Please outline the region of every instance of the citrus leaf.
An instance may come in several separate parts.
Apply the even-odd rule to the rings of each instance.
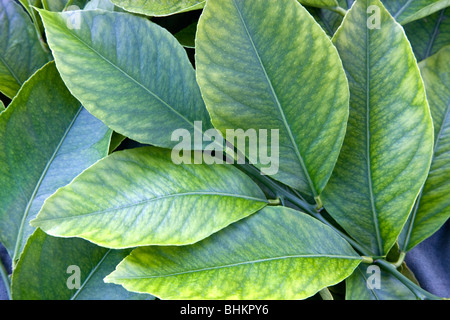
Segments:
[[[82,171],[107,154],[111,131],[97,119],[84,110],[78,101],[71,95],[62,82],[53,62],[50,62],[37,72],[27,81],[8,107],[0,117],[0,185],[5,186],[0,195],[0,229],[4,230],[0,235],[0,241],[7,249],[14,262],[18,258],[28,238],[34,230],[28,223],[38,212],[47,197],[69,182]]]
[[[419,62],[434,54],[446,45],[450,45],[450,9],[445,9],[424,18],[407,24],[404,27],[406,34],[413,48],[416,57]]]
[[[24,82],[37,70],[49,61],[49,56],[42,48],[34,27],[29,17],[22,7],[14,1],[8,0],[0,0],[0,91],[10,98],[14,97]]]
[[[136,249],[118,265],[117,269],[105,279],[106,282],[120,284],[130,291],[151,293],[163,299],[302,299],[311,296],[323,288],[338,283],[351,274],[361,260],[348,243],[327,226],[305,214],[285,207],[267,207],[257,213],[232,225],[197,244],[179,247],[145,247]]]
[[[349,11],[333,39],[342,59],[348,76],[350,87],[350,116],[343,148],[332,176],[322,196],[323,203],[328,212],[346,231],[375,255],[385,255],[395,242],[407,219],[416,198],[426,178],[430,165],[433,143],[433,127],[424,87],[417,64],[410,45],[400,25],[394,21],[379,0],[358,0]],[[368,7],[373,5],[380,7],[380,29],[371,29],[367,27]]]
[[[37,229],[29,239],[18,263],[12,274],[12,299],[17,300],[133,300],[154,299],[149,295],[130,293],[119,286],[104,283],[103,278],[114,270],[117,264],[129,254],[130,250],[114,250],[100,247],[81,239],[72,239],[54,238]],[[79,287],[74,279],[79,275]]]
[[[386,272],[377,266],[373,265],[361,264],[358,267],[350,277],[345,280],[346,286],[346,300],[416,300],[416,296],[402,283],[391,274]]]
[[[300,3],[304,5],[323,8],[331,7],[335,7],[339,6],[337,0],[299,0]]]
[[[157,0],[111,0],[115,5],[122,8],[127,11],[146,15],[151,16],[166,16],[178,13],[201,9],[205,6],[205,0],[163,0],[165,1]]]
[[[450,0],[387,0],[382,2],[386,8],[399,23],[403,25],[418,19],[420,19],[444,8],[450,5]]]
[[[205,130],[211,127],[208,113],[204,105],[195,77],[195,73],[183,48],[169,32],[144,18],[124,13],[96,10],[53,13],[40,10],[43,19],[50,47],[54,54],[57,67],[70,91],[82,102],[86,109],[115,131],[136,141],[168,148],[174,147],[177,143],[171,140],[171,133],[177,129],[185,129],[194,132],[194,121],[201,121]]]
[[[59,190],[47,200],[39,215],[31,223],[51,235],[66,237],[81,237],[103,246],[113,248],[122,248],[149,245],[177,245],[193,243],[202,239],[234,222],[251,214],[265,206],[267,202],[263,193],[251,179],[232,165],[182,164],[178,165],[172,162],[170,151],[151,147],[143,147],[114,153],[85,171],[66,187]],[[191,159],[186,157],[184,163]]]
[[[446,46],[436,54],[426,59],[419,64],[422,75],[425,85],[434,125],[435,138],[433,159],[428,177],[421,193],[412,212],[411,220],[409,224],[411,229],[407,231],[406,251],[410,250],[418,244],[432,235],[449,219],[450,215],[450,101],[450,46]]]
[[[214,125],[225,137],[227,129],[279,130],[279,171],[272,177],[311,197],[318,197],[328,180],[340,150],[344,136],[348,114],[348,85],[342,65],[335,48],[325,33],[309,14],[296,0],[278,1],[245,1],[239,0],[227,1],[209,0],[199,21],[196,42],[196,56],[197,76],[202,93]],[[261,168],[261,160],[254,164]]]

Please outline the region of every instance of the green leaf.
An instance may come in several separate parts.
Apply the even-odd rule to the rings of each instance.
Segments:
[[[419,64],[424,82],[434,124],[435,139],[433,159],[429,175],[413,210],[411,219],[407,233],[406,245],[406,251],[410,250],[415,246],[435,233],[450,217],[450,102],[450,46],[446,46],[436,54],[426,59]]]
[[[53,13],[40,10],[43,19],[50,47],[54,54],[57,67],[70,91],[82,102],[86,109],[115,131],[136,141],[168,148],[175,146],[176,142],[171,140],[171,133],[177,129],[185,129],[194,132],[194,121],[201,121],[205,130],[212,127],[195,78],[195,73],[184,49],[169,32],[144,18],[129,14],[94,10]]]
[[[430,165],[433,143],[433,127],[424,87],[417,64],[410,45],[400,25],[396,23],[378,0],[358,0],[349,11],[342,25],[335,34],[333,40],[339,52],[348,76],[350,87],[350,116],[343,148],[332,176],[322,196],[323,203],[328,212],[351,236],[375,255],[385,255],[395,242],[407,219],[416,198],[426,178]],[[371,29],[367,28],[368,8],[372,5],[378,6],[380,10],[380,29]]]
[[[319,195],[329,179],[343,141],[348,113],[348,85],[342,65],[335,48],[325,33],[309,14],[296,0],[278,1],[245,1],[239,0],[227,1],[209,0],[199,22],[196,41],[196,56],[197,76],[206,105],[211,115],[214,126],[225,135],[227,129],[279,130],[279,152],[281,156],[278,173],[272,177],[311,197]],[[261,168],[261,160],[254,164]]]
[[[194,243],[225,227],[230,224],[251,214],[265,206],[267,202],[263,193],[252,180],[232,165],[185,164],[190,158],[185,157],[184,163],[178,165],[172,162],[170,151],[151,147],[144,147],[114,153],[85,171],[66,187],[62,188],[47,200],[39,215],[31,223],[51,235],[67,237],[81,237],[103,246],[113,248],[122,248],[149,245],[177,245]]]
[[[201,9],[205,6],[205,0],[137,0],[111,0],[115,5],[122,8],[127,11],[133,12],[150,16],[166,16],[178,13]]]
[[[174,247],[145,247],[136,249],[123,261],[118,266],[116,270],[104,280],[109,283],[121,284],[130,291],[151,293],[163,299],[302,299],[311,296],[323,288],[340,282],[352,273],[361,260],[348,243],[327,226],[305,214],[285,207],[267,207],[259,212],[234,224],[203,241],[190,246]]]
[[[298,0],[301,4],[309,6],[324,8],[331,7],[335,7],[339,6],[337,0]]]
[[[109,154],[116,150],[119,146],[126,138],[126,137],[115,132],[113,132],[111,137],[109,149],[108,155]]]
[[[131,293],[119,286],[104,283],[103,278],[114,270],[117,264],[129,254],[130,250],[113,250],[99,247],[81,239],[69,239],[55,238],[47,235],[38,228],[28,241],[12,276],[12,299],[17,300],[133,300],[154,299],[150,295]],[[79,276],[79,283],[77,284],[77,276]]]
[[[181,45],[187,48],[195,48],[195,40],[198,21],[195,21],[195,22],[189,25],[189,26],[174,34],[175,38],[179,41]]]
[[[382,2],[386,8],[399,23],[403,25],[410,22],[420,19],[444,8],[450,5],[450,0],[387,0]]]
[[[52,11],[58,12],[63,11],[64,8],[68,7],[73,6],[73,8],[78,7],[78,8],[82,8],[86,5],[87,1],[88,0],[72,0],[74,1],[66,0],[47,0],[49,10]],[[69,6],[68,5],[69,2]]]
[[[325,31],[329,36],[333,36],[336,31],[342,22],[343,16],[337,12],[324,8],[319,8],[311,7],[307,9],[315,19]],[[353,3],[353,0],[338,0],[338,6],[346,10],[350,8]]]
[[[444,9],[425,18],[415,21],[404,26],[406,34],[413,48],[416,57],[419,62],[434,54],[446,45],[450,45],[450,17],[449,15],[450,9]]]
[[[3,101],[0,100],[0,112],[3,112],[6,108],[4,105]]]
[[[39,211],[45,199],[60,187],[68,183],[82,171],[107,154],[111,131],[82,108],[79,102],[71,95],[62,82],[53,62],[50,62],[27,81],[8,107],[0,116],[0,185],[4,186],[0,195],[0,241],[7,249],[14,262],[18,258],[28,238],[34,230],[28,223]]]
[[[14,1],[8,0],[0,0],[0,91],[10,98],[14,97],[22,85],[34,72],[45,64],[49,60],[49,56],[44,51],[36,34],[35,29],[29,17],[22,7]]]
[[[369,265],[365,264],[359,266],[350,277],[345,280],[346,286],[346,300],[416,300],[416,296],[402,283],[391,274],[386,272],[375,265]]]
[[[92,10],[99,9],[111,11],[114,11],[115,7],[113,3],[109,0],[91,0],[85,5],[84,10]]]

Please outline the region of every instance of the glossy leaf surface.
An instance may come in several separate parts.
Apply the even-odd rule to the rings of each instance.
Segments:
[[[311,197],[319,195],[329,178],[342,144],[348,115],[348,86],[339,56],[326,34],[302,6],[296,0],[278,1],[245,1],[237,0],[229,1],[209,0],[199,22],[196,41],[196,56],[197,76],[204,99],[214,124],[225,136],[227,129],[279,130],[279,170],[273,177]],[[255,165],[261,167],[261,163]]]
[[[15,262],[27,240],[34,230],[28,222],[35,217],[46,199],[59,188],[67,184],[82,171],[107,154],[111,131],[100,121],[87,112],[65,87],[55,67],[54,62],[50,62],[25,83],[19,93],[0,117],[0,180],[0,184],[5,187],[0,196],[0,229],[9,231],[0,233],[0,239]]]
[[[145,247],[134,250],[105,281],[121,284],[130,291],[151,293],[163,299],[302,299],[312,295],[322,288],[339,282],[350,274],[360,262],[360,258],[344,240],[328,227],[307,215],[289,208],[277,207],[267,207],[255,214],[234,224],[203,241],[191,246],[175,247]]]
[[[323,194],[323,201],[326,209],[346,231],[375,255],[386,254],[395,242],[400,233],[418,194],[427,176],[431,160],[433,141],[433,127],[424,87],[417,64],[410,45],[400,25],[394,21],[378,0],[358,0],[352,7],[333,38],[347,72],[350,86],[350,115],[345,142],[332,177]],[[368,7],[374,5],[380,8],[380,29],[367,27]]]
[[[151,295],[142,295],[128,292],[120,286],[103,283],[103,278],[115,269],[116,265],[129,254],[130,250],[113,250],[99,247],[82,239],[65,239],[52,237],[37,229],[29,239],[20,260],[12,275],[12,299],[17,300],[134,300],[153,299]]]

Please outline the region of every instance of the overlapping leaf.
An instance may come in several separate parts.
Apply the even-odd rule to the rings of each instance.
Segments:
[[[446,45],[450,45],[450,9],[445,9],[419,20],[410,23],[404,26],[405,31],[414,51],[416,57],[419,62],[434,54]]]
[[[406,251],[411,249],[437,231],[450,217],[450,101],[450,46],[446,46],[436,54],[426,59],[419,64],[425,85],[434,125],[435,138],[433,159],[429,175],[421,193],[412,212],[411,219],[407,227],[404,246]]]
[[[350,277],[345,280],[346,286],[346,300],[416,300],[415,295],[401,282],[389,273],[386,272],[375,265],[359,265],[358,267]]]
[[[133,300],[153,299],[150,295],[130,293],[119,286],[104,283],[103,278],[114,270],[117,264],[129,254],[130,250],[113,250],[99,247],[82,239],[65,239],[52,237],[37,229],[29,239],[21,257],[12,275],[12,299],[17,300]]]
[[[31,222],[33,226],[39,227],[51,235],[67,237],[81,237],[106,247],[121,248],[149,245],[177,245],[193,243],[202,239],[234,222],[251,214],[265,206],[267,202],[262,192],[250,178],[231,165],[183,164],[178,165],[172,162],[170,151],[151,147],[144,147],[114,153],[85,171],[65,187],[60,189],[48,199],[37,218]],[[192,160],[186,156],[185,163]]]
[[[114,4],[126,10],[131,12],[138,13],[150,16],[165,16],[183,12],[195,10],[203,8],[205,4],[205,0],[138,0],[111,0]]]
[[[209,0],[198,25],[196,44],[196,56],[197,76],[204,99],[215,126],[225,135],[227,129],[279,130],[279,170],[273,177],[311,197],[319,195],[328,180],[342,145],[348,114],[348,86],[339,56],[326,34],[308,13],[296,0],[278,1],[249,1],[235,0],[231,1]],[[261,163],[257,160],[255,165],[261,167]]]
[[[310,6],[326,8],[327,7],[337,7],[338,5],[338,1],[336,0],[299,0],[299,1],[301,4]]]
[[[0,230],[8,230],[0,233],[0,241],[7,249],[14,261],[18,258],[27,239],[35,229],[29,226],[29,221],[36,216],[46,198],[58,189],[68,183],[82,171],[107,154],[111,131],[97,119],[84,110],[78,101],[67,91],[52,61],[27,81],[8,107],[0,116],[0,183],[4,187],[0,195]]]
[[[38,38],[34,27],[29,17],[22,7],[14,1],[8,0],[0,0],[0,91],[10,98],[13,98],[24,82],[37,70],[49,61],[49,56],[43,49]]]
[[[333,218],[352,236],[376,255],[386,254],[397,239],[428,173],[431,160],[433,141],[433,127],[424,87],[417,64],[410,45],[400,25],[394,21],[378,0],[358,0],[349,11],[343,23],[334,36],[333,40],[339,52],[348,76],[350,87],[350,114],[345,142],[332,177],[323,194],[324,205]],[[380,7],[380,28],[367,28],[368,7],[373,5]]]
[[[450,0],[386,0],[382,2],[386,8],[391,14],[399,23],[403,25],[418,19],[420,19],[442,9],[450,5]]]
[[[177,143],[171,140],[171,133],[177,129],[185,129],[194,134],[194,121],[201,121],[204,130],[211,127],[208,113],[204,105],[195,77],[195,73],[183,48],[169,32],[144,18],[125,13],[91,10],[59,13],[40,11],[45,26],[49,44],[54,54],[57,67],[70,91],[79,99],[88,110],[116,132],[140,142],[171,148]]]
[[[120,284],[130,291],[151,293],[163,299],[302,299],[310,296],[325,287],[339,282],[351,274],[360,262],[360,258],[344,240],[328,227],[303,213],[285,207],[268,207],[255,214],[234,224],[203,241],[190,246],[176,247],[145,247],[134,250],[105,281]]]

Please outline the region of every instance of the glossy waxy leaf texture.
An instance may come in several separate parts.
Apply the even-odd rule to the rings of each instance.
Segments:
[[[394,21],[379,0],[358,0],[349,11],[333,39],[342,59],[350,83],[350,116],[343,148],[332,176],[323,194],[323,201],[326,209],[347,232],[375,255],[387,254],[399,235],[408,217],[415,200],[427,176],[431,161],[433,142],[433,125],[422,79],[410,45],[400,25]],[[377,6],[380,11],[380,28],[368,28],[367,23],[369,6]]]
[[[197,76],[202,93],[214,125],[225,137],[227,129],[260,130],[279,130],[279,169],[272,177],[298,190],[310,198],[319,196],[330,176],[342,144],[348,115],[348,85],[342,65],[336,50],[325,33],[303,7],[296,0],[278,1],[244,1],[238,0],[229,1],[209,0],[198,24],[196,43],[196,56]],[[248,156],[249,151],[240,149]],[[255,165],[261,167],[257,160]]]
[[[236,221],[245,217],[264,207],[267,203],[264,194],[252,180],[232,165],[176,164],[172,162],[170,151],[151,147],[144,147],[114,153],[83,172],[66,187],[60,189],[47,201],[36,219],[31,222],[34,226],[39,227],[49,234],[62,237],[81,237],[103,246],[113,248],[123,248],[148,245],[174,245],[191,244],[204,238]],[[186,163],[190,158],[186,157]]]
[[[314,294],[320,289],[339,282],[351,274],[361,260],[348,243],[327,226],[305,214],[288,208],[278,207],[267,207],[257,213],[230,226],[205,240],[191,246],[175,247],[145,247],[134,250],[105,281],[120,284],[130,291],[151,293],[163,299],[304,299]]]

